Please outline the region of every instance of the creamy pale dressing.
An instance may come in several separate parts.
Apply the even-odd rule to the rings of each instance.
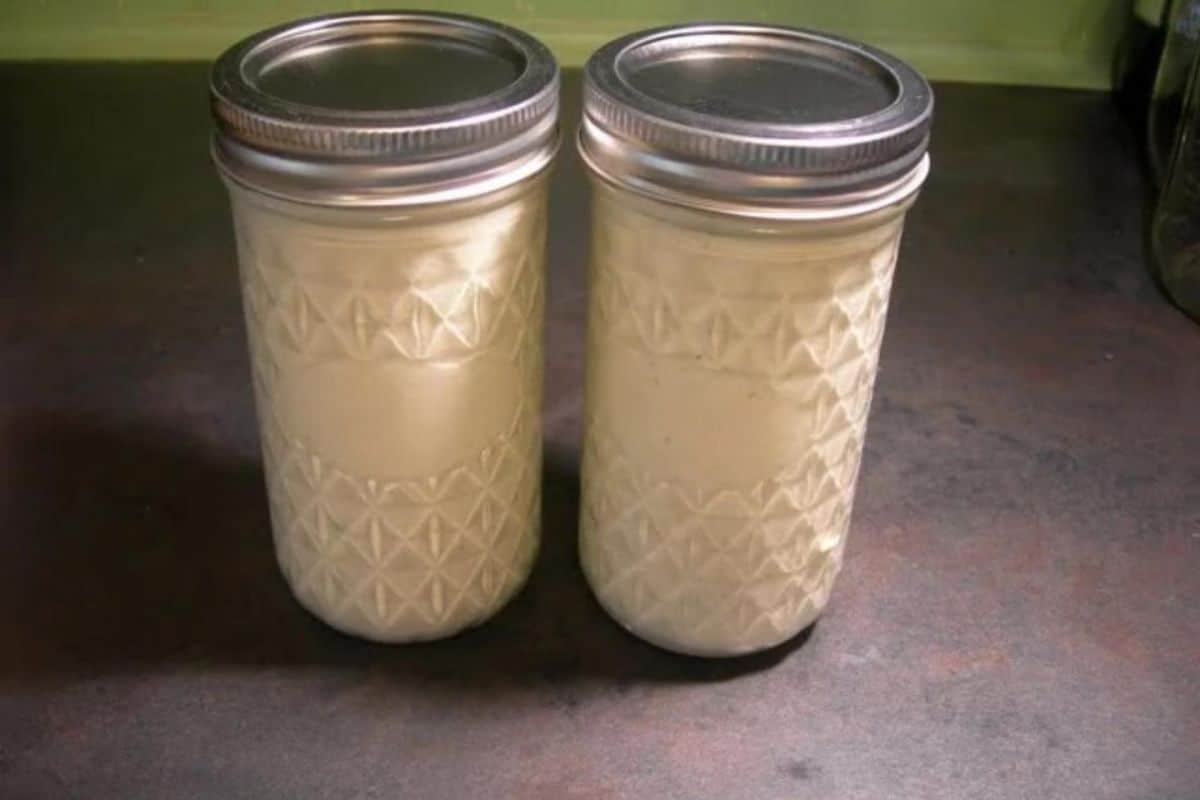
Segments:
[[[631,631],[665,648],[702,655],[730,655],[763,649],[791,637],[815,620],[825,606],[841,564],[904,211],[911,200],[869,216],[837,222],[770,223],[715,216],[662,204],[599,182],[595,183],[580,556],[589,581],[604,607]]]
[[[440,638],[487,619],[517,591],[529,573],[538,544],[542,357],[544,181],[487,204],[407,213],[308,207],[276,201],[231,185],[240,263],[276,549],[284,574],[300,602],[328,623],[351,634],[388,642]]]

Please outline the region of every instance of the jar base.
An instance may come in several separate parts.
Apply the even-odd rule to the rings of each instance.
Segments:
[[[318,621],[342,634],[376,644],[391,645],[421,644],[448,639],[482,626],[501,612],[522,592],[529,581],[531,571],[514,584],[509,593],[498,599],[494,607],[479,615],[447,625],[425,629],[383,630],[373,627],[340,621],[326,613],[296,588],[286,571],[280,566],[280,572],[286,583],[290,594],[297,604]],[[532,557],[536,563],[537,553],[536,549]]]
[[[751,643],[689,643],[671,639],[647,628],[626,622],[596,590],[594,582],[585,564],[583,570],[594,598],[608,616],[630,634],[658,648],[675,654],[698,658],[717,659],[746,657],[765,652],[781,646],[802,636],[816,625],[824,611],[825,605],[813,608],[810,612],[797,617],[796,621],[777,637]]]

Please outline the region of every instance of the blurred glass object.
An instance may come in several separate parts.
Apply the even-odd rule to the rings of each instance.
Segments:
[[[1194,55],[1182,96],[1176,135],[1164,168],[1161,191],[1152,221],[1151,242],[1157,276],[1173,301],[1195,319],[1200,320],[1200,77],[1200,61]]]
[[[1146,143],[1145,153],[1151,178],[1158,195],[1150,219],[1149,239],[1152,270],[1172,301],[1200,322],[1200,76],[1200,0],[1134,0],[1131,19],[1114,62],[1113,81],[1118,108]]]
[[[1200,0],[1172,0],[1169,5],[1164,43],[1151,95],[1147,124],[1147,132],[1150,166],[1153,178],[1160,185],[1164,184],[1183,112],[1189,81],[1197,54],[1200,50]]]

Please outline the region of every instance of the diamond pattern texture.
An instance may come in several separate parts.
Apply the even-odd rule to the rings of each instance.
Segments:
[[[389,643],[447,636],[490,617],[521,587],[532,566],[539,540],[540,420],[543,293],[544,197],[540,189],[474,216],[388,223],[320,216],[331,212],[283,213],[233,189],[244,298],[275,543],[282,570],[299,601],[335,628]],[[359,402],[361,385],[372,387],[376,415],[327,431],[338,407]],[[422,447],[434,435],[443,436],[436,447]]]
[[[902,221],[895,213],[852,231],[806,228],[756,234],[735,228],[709,233],[607,197],[597,194],[593,250],[580,547],[584,571],[601,604],[630,631],[668,649],[701,655],[731,655],[764,649],[791,637],[815,620],[825,606],[842,560]],[[671,436],[730,443],[703,453],[671,446]],[[718,397],[716,412],[690,423],[684,406],[703,402]],[[654,386],[625,406],[620,399],[642,384]],[[685,405],[658,411],[658,403]],[[653,449],[644,440],[668,442]],[[630,416],[652,420],[631,424]]]

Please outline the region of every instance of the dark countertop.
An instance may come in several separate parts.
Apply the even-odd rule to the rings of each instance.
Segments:
[[[805,638],[767,654],[735,661],[696,661],[661,652],[626,635],[592,601],[576,564],[577,464],[584,313],[585,187],[577,159],[567,147],[552,190],[544,551],[528,588],[490,625],[441,644],[388,648],[351,640],[321,625],[292,601],[274,562],[258,458],[228,208],[206,154],[205,69],[198,65],[0,66],[0,543],[0,796],[7,798],[799,798],[1194,798],[1200,795],[1200,329],[1162,299],[1143,267],[1141,225],[1146,195],[1130,137],[1100,93],[942,85],[931,181],[911,216],[897,278],[846,565],[827,615]],[[567,120],[577,117],[578,77],[567,80]]]

